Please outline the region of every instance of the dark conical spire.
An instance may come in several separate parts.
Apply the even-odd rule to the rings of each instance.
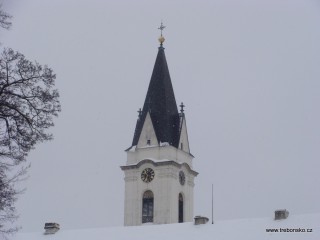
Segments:
[[[147,113],[149,112],[154,127],[158,142],[167,142],[173,146],[178,147],[179,141],[179,115],[175,98],[170,76],[164,50],[161,42],[158,52],[153,71],[143,108],[137,123],[132,145],[137,145]]]

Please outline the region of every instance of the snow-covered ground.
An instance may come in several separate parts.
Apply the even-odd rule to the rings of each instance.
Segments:
[[[116,240],[148,239],[157,240],[168,240],[172,239],[177,240],[192,240],[196,239],[211,240],[234,240],[238,239],[249,240],[280,239],[301,240],[320,240],[320,213],[318,214],[294,215],[289,215],[288,219],[275,221],[271,218],[253,219],[242,219],[223,221],[216,221],[214,224],[208,223],[204,225],[196,225],[190,223],[159,225],[149,225],[134,227],[116,227],[91,229],[63,230],[63,225],[59,231],[54,234],[44,236],[44,232],[28,233],[18,233],[12,238],[15,240],[101,240],[109,239]],[[279,232],[268,232],[268,229],[271,229]]]

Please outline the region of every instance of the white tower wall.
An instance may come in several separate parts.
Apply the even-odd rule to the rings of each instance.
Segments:
[[[197,173],[190,169],[189,165],[182,159],[172,160],[165,159],[165,160],[156,159],[153,155],[150,159],[144,159],[137,164],[124,166],[122,168],[125,173],[125,211],[124,222],[125,226],[133,226],[142,224],[142,203],[143,193],[148,190],[152,191],[154,195],[154,224],[178,223],[178,204],[179,192],[183,195],[183,215],[184,222],[192,221],[193,217],[193,196],[194,178]],[[141,174],[145,168],[150,168],[154,170],[155,174],[154,179],[148,183],[142,181]],[[179,181],[179,172],[181,171],[185,172],[185,184],[181,185]],[[128,152],[128,156],[132,157],[133,152]],[[158,152],[158,147],[153,147],[156,153]],[[176,149],[177,152],[182,150]]]

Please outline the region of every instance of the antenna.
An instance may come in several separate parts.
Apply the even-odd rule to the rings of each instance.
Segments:
[[[213,183],[212,186],[212,224],[214,224],[213,217]]]

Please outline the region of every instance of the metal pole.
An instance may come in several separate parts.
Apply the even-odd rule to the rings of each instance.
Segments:
[[[212,186],[212,224],[214,224],[213,217],[213,183]]]

